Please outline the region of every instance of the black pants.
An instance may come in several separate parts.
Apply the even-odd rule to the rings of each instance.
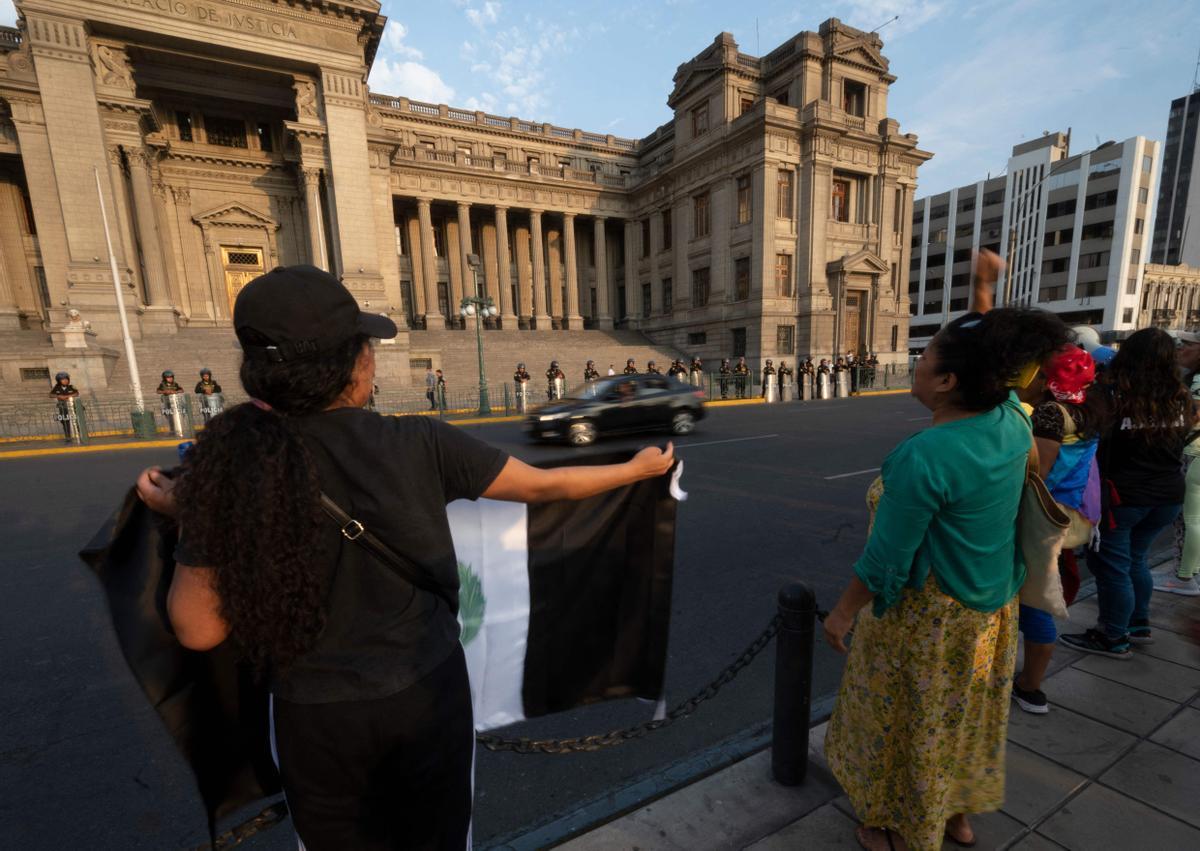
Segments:
[[[418,683],[394,695],[374,700],[302,705],[274,699],[274,719],[277,751],[284,789],[296,831],[308,851],[355,849],[466,849],[471,817],[474,738],[470,690],[462,647]]]

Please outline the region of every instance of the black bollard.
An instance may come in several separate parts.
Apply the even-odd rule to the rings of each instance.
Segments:
[[[785,787],[802,784],[806,775],[808,757],[816,602],[813,591],[806,584],[796,583],[781,588],[778,597],[780,624],[776,640],[776,665],[772,749],[772,772],[776,781]]]

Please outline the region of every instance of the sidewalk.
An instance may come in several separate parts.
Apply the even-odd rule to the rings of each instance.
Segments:
[[[1155,592],[1151,611],[1156,644],[1135,650],[1134,660],[1117,661],[1079,653],[1059,645],[1044,689],[1053,707],[1047,716],[1028,715],[1012,704],[1007,753],[1007,797],[1002,811],[972,818],[980,849],[1017,849],[1028,851],[1146,848],[1169,851],[1200,848],[1200,648],[1186,636],[1190,618],[1200,618],[1200,600]],[[569,851],[744,849],[856,849],[854,812],[823,762],[824,724],[812,730],[809,776],[802,787],[785,788],[771,781],[769,748],[640,809],[558,846]],[[1098,609],[1094,597],[1078,601],[1071,609],[1069,630],[1080,631],[1093,623]]]

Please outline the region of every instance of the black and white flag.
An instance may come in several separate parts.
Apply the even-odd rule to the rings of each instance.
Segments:
[[[675,537],[676,506],[682,461],[671,476],[639,483],[584,500],[527,505],[486,500],[454,502],[447,508],[459,564],[461,637],[470,673],[476,728],[484,730],[606,699],[630,697],[658,700],[661,696],[668,638]],[[622,460],[588,456],[586,463]]]

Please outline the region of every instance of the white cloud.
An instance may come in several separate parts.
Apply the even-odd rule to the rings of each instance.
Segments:
[[[423,59],[422,51],[406,43],[408,32],[407,28],[397,20],[388,20],[383,38],[384,50],[397,56],[417,60]]]
[[[480,29],[484,28],[488,25],[497,23],[501,7],[500,3],[493,0],[486,0],[480,8],[468,8],[465,13],[468,20],[472,25]]]
[[[17,14],[12,0],[0,0],[0,25],[7,26],[14,26],[17,18]]]
[[[368,81],[371,91],[396,96],[403,96],[415,100],[449,104],[454,102],[455,90],[443,80],[435,70],[418,62],[395,60],[380,56],[376,61]]]
[[[533,20],[522,25],[506,28],[462,44],[461,57],[470,64],[471,72],[485,79],[493,107],[514,115],[541,120],[549,120],[547,113],[550,103],[548,95],[552,86],[549,66],[559,57],[565,54],[571,45],[580,35],[577,29],[566,29],[543,20]]]

